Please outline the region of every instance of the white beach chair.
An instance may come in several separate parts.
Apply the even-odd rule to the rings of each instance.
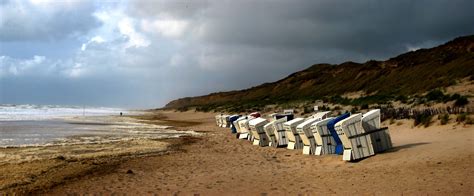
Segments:
[[[388,128],[381,128],[381,116],[380,109],[375,109],[365,113],[362,117],[362,125],[365,131],[370,133],[370,135],[375,154],[376,153],[381,152],[389,149],[392,148],[392,144],[391,139]]]
[[[240,120],[237,122],[239,126],[239,139],[248,139],[250,130],[248,121],[252,119],[242,119],[244,120]]]
[[[314,122],[319,121],[325,118],[329,112],[325,111],[326,112],[319,112],[307,119],[302,123],[298,125],[296,129],[303,143],[303,154],[314,154],[314,153],[316,146],[316,142],[313,134],[311,130],[311,126]]]
[[[275,134],[275,129],[273,125],[274,120],[271,122],[270,122],[265,125],[264,124],[264,129],[268,139],[269,139],[268,145],[272,147],[277,147],[277,142]]]
[[[233,122],[234,127],[235,127],[237,132],[236,137],[239,138],[241,132],[240,128],[239,121],[246,120],[247,118],[247,116],[242,116],[240,117],[236,120]]]
[[[268,120],[259,117],[250,121],[249,122],[249,126],[252,133],[254,137],[253,144],[254,145],[264,146],[268,146],[269,140],[264,129],[264,126],[269,123]]]
[[[273,122],[274,129],[274,133],[276,137],[277,143],[277,147],[286,146],[288,145],[288,139],[285,128],[284,127],[284,123],[288,122],[287,121],[287,118],[281,118],[274,121]]]
[[[224,117],[223,119],[224,114],[221,114],[220,116],[219,123],[219,127],[224,127]]]
[[[330,154],[334,154],[336,149],[336,143],[329,130],[327,126],[328,122],[334,119],[335,118],[327,118],[316,122],[311,125],[311,129],[313,133],[316,142],[316,146],[314,154],[317,155]]]
[[[373,109],[375,110],[371,110],[363,115],[362,116],[362,125],[365,131],[368,132],[372,131],[373,130],[380,129],[381,123],[381,114],[380,109]]]
[[[370,135],[366,134],[368,135],[362,135],[351,138],[350,137],[351,145],[350,149],[345,149],[343,155],[343,160],[348,161],[352,161],[360,159],[371,156],[375,154],[372,143]]]
[[[217,115],[215,116],[216,124],[218,127],[221,127],[221,118],[222,114]]]
[[[310,128],[312,123],[313,123],[319,120],[318,119],[312,118],[307,118],[303,123],[299,124],[296,128],[298,134],[302,141],[303,145],[303,154],[307,154],[307,155],[314,152],[316,144],[314,137],[311,132]]]
[[[227,128],[231,127],[230,126],[230,119],[229,121],[230,115],[225,114],[227,115],[222,115],[221,119],[222,123],[222,127]]]
[[[389,131],[387,127],[379,129],[378,129],[369,133],[370,136],[374,151],[376,153],[382,152],[392,148],[392,144],[390,135]]]
[[[288,144],[287,149],[301,149],[303,148],[303,144],[301,139],[299,135],[296,130],[296,127],[300,124],[304,122],[306,120],[303,118],[296,118],[292,120],[284,123],[283,125],[286,132],[286,135],[288,139]]]
[[[278,116],[278,113],[272,113],[267,115],[269,116],[267,117],[274,119],[277,114]]]
[[[362,114],[354,114],[345,119],[340,121],[335,125],[335,129],[344,147],[343,160],[350,161],[359,159],[374,155],[374,151],[370,135],[366,133],[362,126],[362,120],[361,122]]]
[[[264,126],[264,129],[268,138],[269,138],[269,146],[276,147],[285,146],[289,143],[288,142],[285,131],[283,127],[283,123],[287,122],[285,118],[279,118],[281,119],[274,120],[268,123]]]
[[[322,120],[326,118],[327,118],[327,117],[330,112],[331,111],[325,111],[321,112],[318,112],[310,117],[318,120]]]

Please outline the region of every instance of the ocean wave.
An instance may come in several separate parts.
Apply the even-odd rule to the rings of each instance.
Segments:
[[[35,120],[62,119],[68,117],[95,116],[118,115],[122,112],[125,114],[135,114],[140,113],[137,111],[133,111],[121,108],[99,107],[70,106],[54,105],[45,105],[23,104],[19,105],[11,104],[0,104],[0,121],[14,121]]]

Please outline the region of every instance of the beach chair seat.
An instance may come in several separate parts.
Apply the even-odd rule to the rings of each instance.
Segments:
[[[392,148],[392,144],[391,139],[388,128],[381,128],[381,114],[380,109],[375,109],[365,113],[362,117],[362,125],[364,129],[366,132],[370,132],[370,136],[372,140],[374,151],[376,153],[382,152],[391,148]]]
[[[296,118],[292,120],[284,123],[283,125],[286,132],[286,135],[288,139],[288,142],[287,149],[301,149],[303,148],[303,144],[301,139],[298,133],[297,134],[296,127],[300,124],[302,123],[306,120],[303,118]]]
[[[321,120],[325,118],[329,112],[325,111],[326,112],[319,112],[307,119],[302,123],[297,126],[297,132],[299,135],[303,143],[303,154],[309,155],[310,154],[314,154],[316,146],[316,142],[313,134],[311,130],[311,125],[315,122]]]
[[[247,116],[242,116],[240,117],[236,120],[233,122],[234,127],[235,127],[237,132],[236,134],[236,138],[239,138],[241,131],[239,122],[243,120],[246,120],[247,118]]]
[[[269,143],[268,145],[272,147],[277,147],[277,141],[275,133],[275,129],[273,125],[273,122],[270,122],[265,125],[264,124],[264,129],[268,139],[269,139]]]
[[[371,156],[375,154],[373,149],[372,142],[371,138],[369,134],[363,134],[365,135],[360,135],[349,138],[350,144],[351,145],[349,148],[345,148],[344,151],[343,156],[343,160],[348,161],[352,161],[360,159]]]
[[[221,118],[222,114],[219,114],[215,116],[216,124],[218,127],[221,127]]]
[[[374,155],[374,151],[371,138],[369,133],[365,131],[362,125],[362,114],[354,114],[340,121],[335,124],[335,129],[343,145],[344,149],[343,156],[343,160],[347,161],[351,161],[363,158]]]
[[[249,120],[251,120],[252,119],[249,118],[245,119],[238,121],[239,129],[240,130],[239,139],[249,139],[250,130],[249,125]]]
[[[249,121],[249,126],[252,133],[254,137],[253,144],[254,145],[258,145],[262,147],[264,146],[268,146],[269,140],[264,129],[264,126],[269,123],[268,120],[259,117]]]
[[[281,119],[274,120],[268,123],[264,126],[264,129],[269,139],[269,146],[276,147],[286,146],[288,142],[287,138],[286,137],[285,131],[283,127],[283,123],[287,122],[285,118],[279,118]]]
[[[370,137],[372,142],[373,148],[375,153],[379,153],[387,150],[392,148],[392,143],[388,128],[386,127],[378,129],[370,131]]]
[[[315,122],[311,125],[311,130],[315,139],[316,143],[316,147],[314,153],[316,155],[330,154],[334,154],[335,152],[336,147],[336,143],[329,130],[328,129],[327,125],[329,121],[333,120],[335,118],[328,118]]]
[[[235,121],[240,118],[240,115],[231,115],[229,118],[229,122],[232,135],[233,134],[237,133],[237,130],[234,124],[234,120]]]
[[[229,121],[230,115],[222,115],[221,120],[222,118],[222,127],[226,128],[230,128],[230,119]]]
[[[219,127],[225,127],[225,114],[221,114],[219,120]]]
[[[336,123],[350,116],[350,113],[345,113],[331,120],[327,123],[327,127],[331,135],[336,143],[335,154],[340,154],[342,155],[344,151],[344,146],[343,148],[342,142],[337,133],[334,127]]]
[[[274,132],[276,139],[277,143],[277,147],[281,147],[285,146],[285,148],[288,144],[288,139],[286,133],[286,131],[283,125],[286,121],[287,123],[287,118],[281,118],[272,122],[272,124],[274,128]]]

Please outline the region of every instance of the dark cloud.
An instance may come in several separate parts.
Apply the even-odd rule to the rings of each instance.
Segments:
[[[474,33],[474,0],[418,0],[378,1],[374,0],[290,1],[277,0],[251,1],[219,1],[189,0],[167,1],[140,0],[121,3],[112,3],[81,1],[70,1],[77,4],[72,8],[63,6],[67,4],[41,6],[13,1],[3,1],[0,10],[0,67],[0,102],[49,103],[112,105],[131,107],[158,107],[175,98],[206,94],[210,92],[241,89],[267,82],[272,82],[316,63],[341,63],[345,61],[361,62],[372,59],[382,60],[416,48],[432,47],[457,37]],[[32,61],[34,55],[45,56],[42,62]],[[100,36],[103,41],[93,41],[94,36]]]
[[[79,36],[100,25],[96,19],[92,14],[95,10],[94,4],[89,1],[53,1],[36,4],[26,1],[7,1],[2,4],[0,8],[0,41],[4,42],[15,41],[54,41],[74,36]]]
[[[261,47],[294,48],[302,48],[337,49],[384,57],[395,52],[400,52],[405,50],[406,45],[414,45],[429,41],[444,41],[460,35],[470,34],[474,33],[474,20],[474,12],[470,11],[474,6],[474,1],[413,1],[409,0],[395,1],[355,1],[338,0],[334,1],[261,1],[257,3],[248,1],[220,3],[212,4],[199,21],[205,30],[201,37],[208,42],[226,45],[244,44]]]
[[[314,63],[340,63],[346,61],[361,62],[372,59],[382,60],[420,47],[431,47],[457,37],[474,33],[474,19],[474,12],[469,11],[474,7],[474,2],[461,0],[451,1],[413,1],[409,0],[395,1],[355,1],[337,0],[332,1],[227,1],[211,2],[190,19],[196,33],[194,39],[198,44],[192,48],[199,48],[200,65],[209,69],[199,70],[193,74],[210,80],[207,85],[207,91],[196,85],[188,91],[177,96],[203,94],[218,90],[240,89],[266,82],[275,81],[291,73],[305,68]]]

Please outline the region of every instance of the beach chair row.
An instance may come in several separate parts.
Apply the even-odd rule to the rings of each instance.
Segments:
[[[343,155],[343,160],[348,161],[353,161],[362,159],[368,157],[392,148],[392,144],[388,128],[382,128],[380,120],[380,110],[376,109],[363,114],[360,113],[354,114],[347,113],[336,117],[329,117],[330,112],[319,112],[307,118],[295,118],[291,111],[283,114],[270,114],[270,119],[262,118],[260,113],[256,112],[246,115],[230,115],[220,114],[215,117],[217,126],[230,128],[232,133],[236,134],[236,138],[249,140],[255,145],[261,146],[282,147],[293,150],[301,149],[303,155],[313,155],[336,154]]]

